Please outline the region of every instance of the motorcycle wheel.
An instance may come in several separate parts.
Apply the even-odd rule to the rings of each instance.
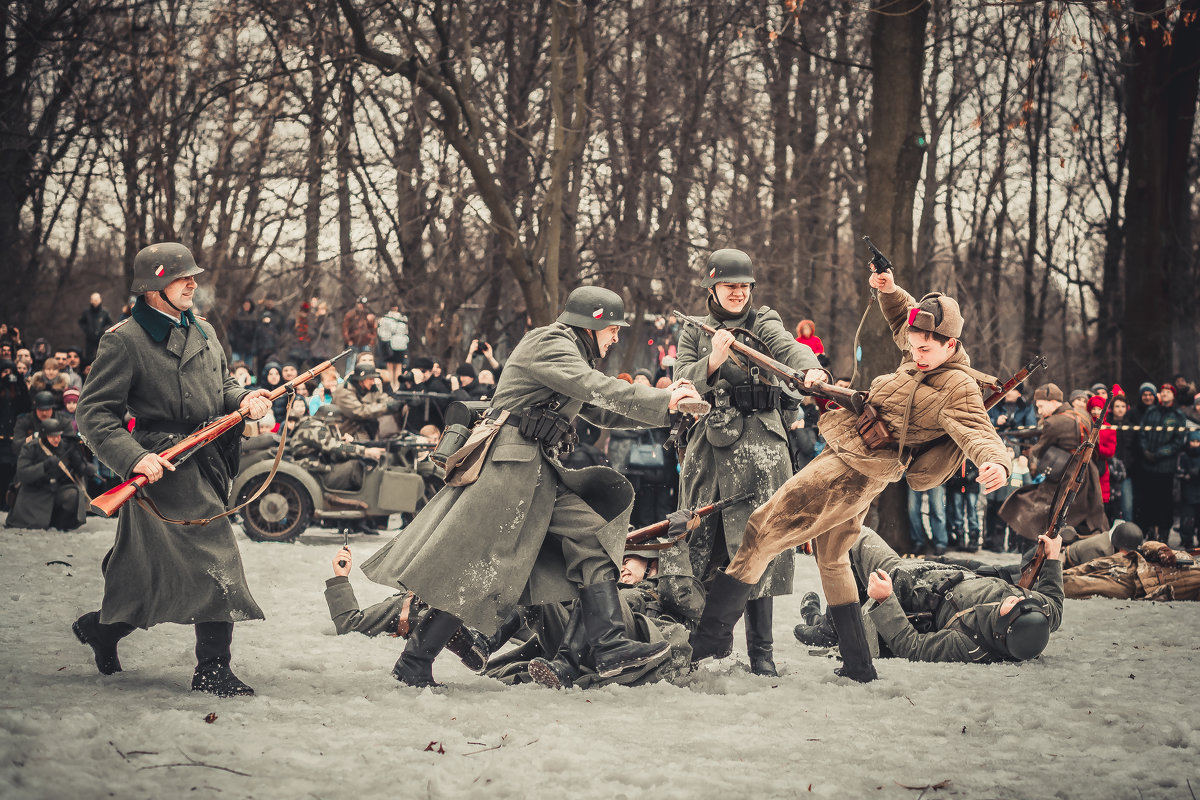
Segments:
[[[300,482],[288,475],[276,474],[263,494],[241,512],[246,536],[254,541],[271,542],[292,542],[310,525],[314,508],[314,504],[307,490]],[[248,481],[236,501],[240,504],[256,492],[266,476]]]

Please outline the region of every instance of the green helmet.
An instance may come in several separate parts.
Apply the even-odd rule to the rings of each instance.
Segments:
[[[134,260],[134,275],[130,290],[134,294],[161,290],[176,279],[201,274],[204,270],[197,265],[191,251],[182,244],[170,242],[153,244],[139,251]]]
[[[331,403],[320,406],[313,415],[313,418],[321,421],[334,422],[344,419],[344,414],[339,407]]]
[[[573,290],[568,297],[563,311],[556,321],[572,326],[592,330],[600,330],[613,325],[624,327],[629,325],[624,319],[624,306],[622,298],[614,292],[597,286],[582,286]]]
[[[753,265],[749,256],[742,251],[734,249],[721,249],[712,253],[707,262],[708,270],[700,285],[708,290],[718,283],[744,283],[755,284]]]

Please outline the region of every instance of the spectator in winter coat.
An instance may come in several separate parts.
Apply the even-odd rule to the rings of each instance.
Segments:
[[[274,308],[274,302],[270,297],[262,298],[262,309],[259,314],[258,323],[255,334],[255,352],[258,364],[264,364],[279,357],[280,342],[281,317]]]
[[[1183,407],[1191,406],[1197,393],[1196,386],[1181,373],[1174,376],[1173,381],[1176,391],[1176,405]]]
[[[1178,457],[1177,472],[1180,482],[1180,495],[1177,511],[1180,521],[1180,548],[1189,550],[1197,545],[1196,522],[1200,509],[1200,430],[1190,430],[1187,435],[1187,445]]]
[[[796,329],[796,341],[810,347],[815,355],[823,353],[824,349],[822,340],[817,336],[814,321],[805,319],[799,322]]]
[[[1157,405],[1157,391],[1155,385],[1149,382],[1144,382],[1139,387],[1139,399],[1137,405],[1132,411],[1134,418],[1134,424],[1139,424],[1149,410]]]
[[[1111,498],[1110,461],[1115,455],[1117,444],[1117,435],[1115,430],[1103,428],[1098,433],[1097,451],[1093,458],[1100,473],[1100,485],[1103,502],[1108,505]],[[1106,400],[1098,395],[1093,395],[1087,402],[1087,409],[1096,425],[1101,425],[1101,418]]]
[[[1036,427],[1037,423],[1036,409],[1024,399],[1019,389],[1015,388],[1009,391],[1002,402],[987,412],[998,432],[1002,432],[1018,428]]]
[[[247,298],[243,300],[241,309],[230,323],[228,330],[229,340],[232,353],[232,361],[243,361],[253,370],[253,361],[258,318],[255,312],[255,304],[251,299]]]
[[[102,296],[98,293],[92,293],[89,299],[89,307],[85,309],[78,321],[80,327],[84,336],[86,355],[86,361],[91,362],[95,357],[100,337],[113,323],[110,313],[102,306]]]
[[[54,396],[56,409],[63,409],[62,399],[63,394],[70,386],[70,381],[66,374],[62,372],[58,360],[51,354],[43,362],[42,369],[34,374],[30,380],[29,389],[31,395],[44,391],[49,392]]]
[[[1118,393],[1113,401],[1108,422],[1113,426],[1116,439],[1115,455],[1110,460],[1110,502],[1113,508],[1105,510],[1109,517],[1132,522],[1134,517],[1134,494],[1132,472],[1139,464],[1140,456],[1139,431],[1120,429],[1133,424],[1129,402],[1123,393]]]
[[[1175,404],[1175,385],[1166,383],[1159,388],[1158,405],[1149,409],[1141,420],[1142,430],[1139,435],[1142,461],[1140,470],[1135,479],[1135,520],[1143,530],[1148,540],[1167,542],[1173,521],[1173,487],[1177,456],[1184,447],[1187,419]]]

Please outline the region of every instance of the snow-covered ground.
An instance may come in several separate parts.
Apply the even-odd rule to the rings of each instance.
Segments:
[[[680,685],[556,692],[535,686],[511,688],[470,673],[448,654],[438,660],[434,673],[450,687],[438,692],[405,688],[389,676],[401,641],[334,635],[321,592],[341,537],[313,532],[291,546],[240,541],[251,588],[269,619],[236,626],[234,670],[258,691],[255,698],[222,700],[190,692],[193,629],[169,624],[133,635],[120,645],[125,672],[103,678],[68,628],[75,616],[97,607],[101,594],[100,561],[111,541],[116,523],[93,518],[77,533],[0,530],[0,667],[4,679],[0,706],[0,798],[333,798],[418,797],[775,798],[1195,798],[1200,791],[1199,604],[1068,600],[1064,623],[1039,661],[1021,665],[965,666],[879,661],[880,681],[862,687],[833,676],[831,659],[809,654],[791,635],[801,592],[818,585],[814,562],[804,557],[797,567],[797,594],[776,601],[777,680],[750,675],[739,628],[739,657],[703,667]],[[364,606],[389,594],[354,571],[352,581]],[[358,536],[352,546],[359,561],[383,544],[380,538]]]

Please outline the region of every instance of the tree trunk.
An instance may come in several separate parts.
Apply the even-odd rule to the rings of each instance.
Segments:
[[[929,8],[925,0],[898,0],[894,2],[873,1],[871,23],[870,46],[872,69],[872,95],[871,130],[866,153],[866,194],[864,214],[873,241],[892,261],[900,285],[913,276],[913,218],[915,194],[924,152],[917,139],[921,131],[921,105],[925,31]],[[862,351],[857,386],[866,386],[873,377],[895,370],[899,358],[888,325],[876,308],[868,314],[860,340]],[[902,553],[910,549],[905,485],[899,484],[889,487],[877,502],[879,535]],[[866,304],[870,292],[864,273],[859,284],[861,301]],[[914,287],[916,295],[923,294],[919,287]]]

